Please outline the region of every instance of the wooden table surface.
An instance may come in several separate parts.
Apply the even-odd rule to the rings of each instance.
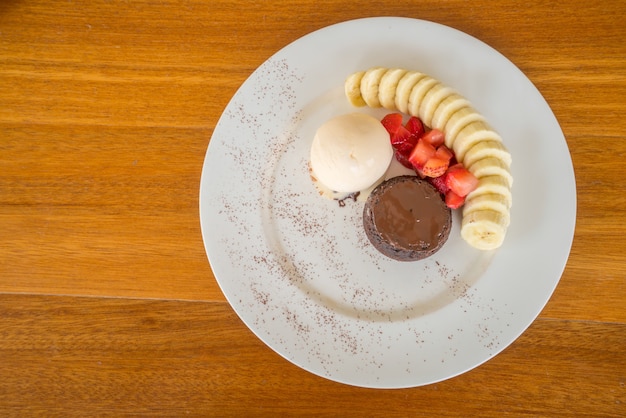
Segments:
[[[625,1],[404,1],[292,1],[180,0],[158,1],[49,1],[5,0],[0,3],[0,416],[196,415],[437,416],[626,416],[626,188],[623,174],[626,151],[626,7]],[[312,31],[344,20],[379,15],[403,16],[431,20],[457,28],[488,43],[515,63],[541,91],[561,124],[572,156],[577,182],[577,223],[570,257],[558,287],[540,316],[518,340],[484,365],[451,380],[413,389],[381,390],[352,387],[317,377],[291,364],[267,347],[241,322],[220,291],[204,251],[198,213],[199,182],[206,149],[217,121],[234,92],[260,64],[287,44]]]

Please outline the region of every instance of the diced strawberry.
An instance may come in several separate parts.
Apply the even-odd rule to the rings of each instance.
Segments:
[[[412,151],[409,157],[409,161],[413,164],[414,167],[419,168],[423,167],[429,159],[433,157],[436,151],[435,147],[425,141],[420,139]]]
[[[444,143],[445,137],[443,132],[437,129],[433,129],[423,134],[422,139],[430,144],[434,147],[438,147]]]
[[[394,153],[395,157],[399,163],[400,162],[405,167],[410,169],[414,169],[413,165],[411,163],[408,158],[408,154],[406,153],[401,152],[397,149]]]
[[[411,152],[417,143],[418,138],[414,137],[404,126],[400,126],[394,135],[393,133],[390,138],[393,148],[407,155]]]
[[[412,133],[403,125],[403,115],[400,113],[392,113],[385,116],[381,121],[381,123],[385,128],[389,134],[391,143],[394,149],[399,150],[404,153],[410,153],[417,142],[417,138],[413,137]]]
[[[425,129],[423,124],[421,120],[415,116],[411,116],[405,125],[405,127],[410,133],[410,137],[406,139],[405,143],[403,144],[403,148],[411,146],[409,152],[414,148],[418,141],[424,133]]]
[[[435,155],[427,160],[422,169],[425,176],[430,177],[438,177],[444,174],[448,168],[450,162],[446,159],[440,159]]]
[[[428,179],[431,184],[443,195],[445,195],[449,190],[449,188],[446,183],[445,179],[445,175],[440,176],[431,178]]]
[[[425,130],[424,126],[421,120],[415,116],[411,116],[407,122],[405,126],[408,131],[414,136],[417,138],[419,138],[424,134]]]
[[[448,161],[451,161],[453,156],[454,156],[453,152],[447,147],[443,144],[438,147],[437,148],[435,155],[435,157]]]
[[[456,209],[460,207],[464,204],[465,198],[464,196],[460,196],[450,189],[445,195],[445,202],[448,207],[452,209]]]
[[[403,115],[400,113],[390,113],[383,117],[381,121],[382,124],[389,133],[390,135],[395,134],[399,127],[403,125]]]
[[[456,164],[448,169],[445,180],[447,185],[450,189],[452,191],[458,195],[464,197],[476,188],[478,184],[478,179],[470,172],[460,164]]]

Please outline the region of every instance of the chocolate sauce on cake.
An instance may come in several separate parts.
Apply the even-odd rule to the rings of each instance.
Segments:
[[[451,227],[451,211],[445,204],[439,192],[426,181],[414,176],[400,176],[387,180],[374,189],[366,202],[363,215],[363,220],[366,233],[372,244],[381,252],[387,256],[400,261],[413,261],[425,258],[435,253],[447,240]]]

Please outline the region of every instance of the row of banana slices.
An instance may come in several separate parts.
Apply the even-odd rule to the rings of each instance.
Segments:
[[[510,170],[511,156],[503,144],[502,139],[464,97],[435,79],[423,73],[396,68],[377,67],[351,74],[345,82],[345,93],[350,102],[356,106],[382,107],[391,110],[396,110],[420,118],[426,126],[444,131],[445,137],[445,144],[454,151],[457,159],[479,179],[478,187],[467,196],[463,209],[461,235],[470,245],[478,249],[487,250],[498,248],[504,240],[510,221],[510,210],[512,203],[511,189],[513,181]]]

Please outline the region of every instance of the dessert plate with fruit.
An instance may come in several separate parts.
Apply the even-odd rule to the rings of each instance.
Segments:
[[[244,82],[224,111],[209,142],[200,184],[200,219],[206,251],[219,286],[243,322],[271,348],[291,362],[321,377],[356,386],[379,388],[415,387],[455,377],[493,358],[523,333],[544,307],[558,283],[570,252],[576,217],[576,190],[572,163],[565,138],[552,111],[532,82],[510,61],[488,45],[460,31],[431,22],[405,18],[382,17],[353,20],[321,29],[288,45],[267,60]]]

